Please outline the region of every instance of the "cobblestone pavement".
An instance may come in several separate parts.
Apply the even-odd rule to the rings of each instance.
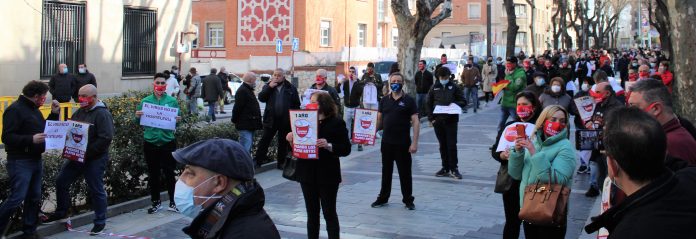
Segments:
[[[341,228],[342,238],[501,238],[504,219],[501,195],[493,192],[498,163],[491,158],[489,148],[496,136],[496,127],[499,117],[499,107],[491,106],[475,114],[470,111],[461,117],[458,130],[459,167],[464,179],[440,178],[434,177],[434,173],[441,167],[437,141],[432,128],[427,126],[422,129],[418,153],[414,154],[413,173],[413,184],[416,210],[410,211],[404,208],[401,197],[398,173],[394,173],[392,196],[387,206],[377,209],[369,207],[379,192],[381,176],[381,157],[378,146],[365,147],[365,151],[359,152],[355,148],[350,156],[342,159],[342,170],[343,180],[338,193],[338,212]],[[266,191],[266,204],[265,208],[276,224],[283,238],[306,238],[306,214],[299,184],[283,179],[278,169],[258,174],[257,178]],[[177,214],[166,212],[148,216],[143,208],[134,212],[111,218],[107,223],[107,231],[157,238],[188,238],[179,230],[191,220]],[[585,198],[584,193],[588,186],[589,174],[575,174],[570,203],[567,238],[590,238],[581,231],[596,200]],[[72,232],[65,232],[49,238],[77,238],[82,234]],[[326,237],[324,223],[322,218],[322,237]],[[90,225],[78,229],[89,230]]]

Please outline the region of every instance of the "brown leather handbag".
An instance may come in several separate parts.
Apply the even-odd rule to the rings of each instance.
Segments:
[[[524,193],[523,204],[518,216],[522,220],[535,225],[558,226],[566,225],[567,213],[568,209],[567,205],[571,189],[562,184],[558,184],[556,174],[554,170],[554,181],[551,180],[551,170],[549,170],[549,181],[545,185],[538,180],[535,184],[531,184],[526,187]]]

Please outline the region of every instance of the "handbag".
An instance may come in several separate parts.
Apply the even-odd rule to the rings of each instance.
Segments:
[[[494,191],[496,193],[503,193],[508,191],[512,185],[513,180],[509,174],[508,173],[508,168],[507,164],[501,164],[497,174]]]
[[[535,225],[556,226],[566,225],[567,205],[571,189],[564,185],[558,184],[555,171],[554,172],[554,181],[551,181],[551,172],[549,169],[549,182],[545,184],[541,183],[537,178],[537,183],[526,186],[524,193],[523,204],[518,215],[520,219]]]
[[[290,157],[286,159],[283,167],[283,171],[282,176],[287,179],[293,181],[298,181],[296,173],[296,168],[298,159],[295,157]]]

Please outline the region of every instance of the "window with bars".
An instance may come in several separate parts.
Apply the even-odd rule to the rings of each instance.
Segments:
[[[156,50],[157,12],[153,10],[124,7],[123,37],[124,47],[123,52],[122,73],[124,76],[133,75],[150,75],[156,73]]]
[[[207,23],[207,32],[206,47],[224,47],[224,27],[223,23]]]
[[[57,72],[58,65],[62,63],[67,64],[71,72],[75,72],[78,64],[84,63],[85,55],[85,5],[81,3],[69,3],[50,1],[44,1],[43,6],[41,41],[41,53],[40,76],[41,78],[49,77]]]

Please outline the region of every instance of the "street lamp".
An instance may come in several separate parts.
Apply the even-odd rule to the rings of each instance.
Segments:
[[[197,39],[198,29],[195,25],[191,24],[186,31],[182,32],[180,32],[179,43],[182,47],[183,45],[183,41],[184,37],[186,37],[187,43],[193,41]],[[178,62],[178,69],[181,70],[181,56],[184,51],[183,49],[181,50],[177,50],[179,59]],[[185,48],[188,49],[190,52],[190,48]]]

